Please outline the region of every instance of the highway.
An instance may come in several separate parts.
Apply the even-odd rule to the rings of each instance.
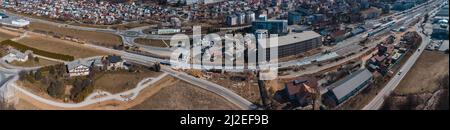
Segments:
[[[221,86],[205,80],[201,80],[190,75],[183,73],[175,71],[169,68],[170,69],[163,69],[164,72],[168,72],[171,75],[175,77],[195,85],[204,89],[212,92],[221,96],[232,103],[244,110],[255,109],[256,109],[256,106],[252,104],[252,103],[245,99],[228,89]]]
[[[192,84],[203,89],[214,93],[224,98],[230,102],[234,104],[243,110],[256,109],[256,106],[249,101],[230,90],[220,85],[211,82],[206,80],[200,79],[190,75],[186,74],[186,73],[173,70],[170,68],[162,65],[161,69],[162,71],[167,73],[171,75],[172,76],[184,81]],[[131,57],[125,57],[124,59],[128,60],[129,61],[138,63],[143,64],[149,64],[147,63],[149,62],[145,63],[139,60],[134,59]]]
[[[199,87],[217,94],[223,97],[229,101],[243,109],[253,109],[255,106],[250,102],[236,94],[230,90],[218,85],[205,80],[199,79],[181,72],[175,71],[168,67],[162,67],[162,70],[170,75],[193,84]],[[164,61],[164,59],[155,58],[126,52],[103,47],[89,44],[84,44],[87,46],[98,49],[113,53],[124,57],[124,59],[129,59],[135,61],[143,62],[144,64]],[[107,29],[91,28],[87,27],[75,26],[57,23],[38,19],[32,18],[27,18],[33,21],[37,21],[46,23],[51,24],[56,26],[65,27],[82,30],[94,31],[112,33],[121,36],[126,44],[133,43],[132,39],[128,39],[120,34],[123,34],[120,32],[115,30]],[[393,90],[391,87],[386,87],[382,90],[383,94],[378,94],[375,100],[368,104],[367,108],[370,109],[377,108],[378,104],[382,104],[383,100],[383,95],[388,93]],[[362,39],[358,35],[348,39],[343,42],[333,47],[332,46],[332,51],[337,51],[347,47],[352,44],[357,44],[357,41]],[[296,65],[300,63],[307,63],[308,60],[312,61],[312,60],[317,58],[317,56],[321,56],[323,54],[318,54],[311,57],[293,61],[282,63],[280,63],[279,67],[286,67]],[[417,7],[410,12],[422,12],[424,7],[423,4]],[[406,73],[402,73],[397,77],[401,79],[392,79],[400,81]],[[405,13],[406,16],[402,15],[403,13],[399,16],[410,17],[412,13]],[[400,72],[410,70],[407,68],[402,68]],[[395,88],[396,84],[393,80],[392,87]],[[147,50],[151,52],[153,48],[147,48]],[[407,63],[411,64],[411,67],[414,62],[410,63],[409,59]],[[410,59],[415,57],[416,53],[410,58]],[[154,37],[148,35],[145,37]],[[36,99],[41,97],[32,97]],[[395,14],[393,15],[397,16],[400,14]],[[403,67],[409,66],[408,64]],[[421,46],[423,48],[423,42]],[[16,73],[19,71],[13,71]],[[420,55],[420,51],[418,55]],[[425,38],[422,39],[425,40]],[[26,93],[26,91],[23,92]]]
[[[181,72],[174,71],[170,68],[163,66],[162,71],[182,80],[219,95],[237,106],[242,109],[246,110],[251,109],[255,109],[255,107],[252,103],[224,87],[210,82],[205,80],[199,79]],[[120,100],[117,95],[93,100],[87,100],[77,104],[73,104],[61,103],[46,99],[33,94],[16,85],[13,81],[17,80],[17,78],[10,80],[9,84],[21,92],[41,102],[55,106],[66,108],[72,108],[81,107],[89,105],[103,101],[112,100]],[[124,59],[137,62],[141,64],[147,64],[151,63],[160,62],[160,59],[130,53],[107,48],[88,44],[84,44],[93,48],[97,48],[104,51],[123,56]],[[24,68],[16,68],[12,70],[10,69],[5,69],[0,67],[0,69],[10,72],[17,73]]]
[[[33,18],[27,18],[33,21],[37,21],[42,22],[53,25],[62,27],[66,27],[74,29],[93,31],[104,32],[114,34],[120,36],[123,40],[123,45],[135,45],[139,47],[144,51],[163,57],[170,57],[172,50],[164,48],[152,47],[145,46],[134,43],[134,39],[138,37],[143,37],[151,39],[169,39],[173,36],[167,35],[156,35],[144,34],[141,27],[124,31],[118,31],[110,29],[105,29],[88,27],[76,26],[64,24]],[[298,66],[302,65],[311,64],[315,60],[320,59],[324,59],[328,58],[331,59],[336,57],[334,56],[327,56],[330,54],[318,54],[301,59],[285,62],[280,62],[276,65],[265,64],[271,66],[278,66],[278,68],[284,68],[292,66]],[[358,35],[357,35],[344,40],[338,43],[330,49],[331,53],[340,51],[345,50],[348,46],[353,45],[357,45],[362,39],[363,33]],[[426,3],[421,4],[413,8],[392,14],[391,15],[382,17],[375,20],[369,20],[372,21],[380,21],[388,17],[394,16],[399,19],[403,17],[404,18],[410,17],[416,12],[421,10],[426,7]],[[127,31],[137,32],[137,36],[126,36]],[[150,61],[159,62],[165,59],[155,58]],[[430,2],[431,4],[435,4],[440,2],[442,0],[435,0]],[[191,66],[189,65],[183,65],[183,63],[179,63],[180,66]],[[18,15],[6,12],[9,15],[13,15],[17,16]],[[238,66],[235,68],[244,68],[244,66]],[[393,28],[391,28],[384,29],[388,31]],[[357,49],[351,51],[357,53]],[[211,68],[208,65],[207,68]],[[253,69],[252,67],[248,69]]]

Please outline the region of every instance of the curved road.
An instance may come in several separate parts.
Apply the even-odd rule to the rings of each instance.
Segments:
[[[30,97],[43,103],[63,108],[78,108],[83,107],[101,102],[107,101],[110,100],[127,101],[135,99],[140,92],[145,88],[152,84],[153,84],[168,75],[165,73],[155,78],[151,78],[151,81],[147,82],[149,79],[145,79],[138,83],[138,84],[135,89],[130,90],[120,93],[97,98],[91,98],[96,96],[97,92],[87,97],[91,97],[82,102],[78,103],[63,103],[43,98],[28,91],[18,86],[14,83],[18,78],[18,76],[15,76],[14,79],[10,80],[9,84],[17,90]],[[132,97],[127,97],[130,96]]]

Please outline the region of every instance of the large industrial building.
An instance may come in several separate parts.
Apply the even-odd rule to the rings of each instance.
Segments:
[[[266,58],[270,58],[270,49],[276,47],[278,47],[278,57],[280,58],[284,57],[298,54],[317,48],[322,46],[322,36],[319,34],[313,31],[303,31],[305,32],[297,33],[291,33],[283,36],[279,36],[278,39],[278,46],[277,44],[269,43],[269,45],[267,45],[261,44],[261,48],[266,49]],[[264,35],[262,38],[261,35],[257,33],[256,35],[258,39],[264,38]],[[271,40],[266,40],[269,41]]]
[[[253,31],[255,31],[261,29],[268,30],[270,34],[287,34],[288,32],[288,21],[286,20],[257,20],[252,23],[252,27]]]
[[[333,99],[336,105],[342,103],[361,90],[366,87],[371,83],[373,79],[373,75],[370,71],[366,69],[362,69],[357,71],[346,77],[332,84],[328,87],[328,92],[323,96],[327,97],[323,99]]]
[[[30,21],[23,19],[13,16],[8,16],[8,15],[4,13],[0,13],[0,24],[4,26],[14,27],[18,28],[22,28],[29,25],[30,23]]]

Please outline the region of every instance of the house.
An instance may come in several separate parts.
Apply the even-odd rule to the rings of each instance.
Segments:
[[[122,59],[121,56],[109,55],[110,56],[106,57],[107,62],[106,63],[107,70],[110,70],[121,69],[125,67],[124,64],[125,60]]]
[[[12,61],[24,62],[28,60],[30,54],[32,54],[32,51],[28,50],[23,53],[15,49],[11,48],[8,49],[9,53],[8,55],[4,56],[5,61],[9,63],[14,62]]]
[[[298,106],[303,107],[309,105],[311,105],[315,99],[315,95],[318,94],[317,88],[318,84],[317,79],[310,77],[299,77],[285,83],[285,92],[288,98],[288,101],[292,103],[294,107],[295,106]]]
[[[67,73],[68,71],[70,77],[79,76],[85,76],[90,74],[90,69],[92,65],[93,61],[77,60],[66,64],[67,69]]]
[[[339,42],[345,39],[346,38],[345,34],[347,33],[343,30],[337,30],[339,31],[332,32],[330,35],[331,39],[335,42]]]
[[[102,58],[96,58],[98,59],[94,59],[93,62],[92,66],[97,68],[101,70],[103,70],[105,65],[105,60]]]

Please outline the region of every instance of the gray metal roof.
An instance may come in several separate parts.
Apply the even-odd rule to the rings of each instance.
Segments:
[[[338,100],[340,100],[357,88],[360,85],[364,82],[371,78],[373,76],[371,72],[366,69],[364,69],[353,73],[354,74],[352,74],[337,82],[330,85],[330,88]]]
[[[304,31],[300,33],[291,33],[287,35],[283,36],[279,36],[278,38],[278,46],[282,46],[292,44],[298,43],[309,40],[316,38],[321,37],[321,35],[313,31]],[[264,45],[266,44],[261,44],[261,47],[264,48],[269,48],[276,47],[277,45],[272,43],[270,43],[270,39],[273,39],[273,37],[270,37],[272,38],[266,39],[268,44],[269,42],[269,46]],[[262,40],[264,40],[263,38]]]
[[[71,70],[77,67],[81,66],[90,67],[94,61],[78,60],[75,61],[67,63],[67,69],[70,70]]]

